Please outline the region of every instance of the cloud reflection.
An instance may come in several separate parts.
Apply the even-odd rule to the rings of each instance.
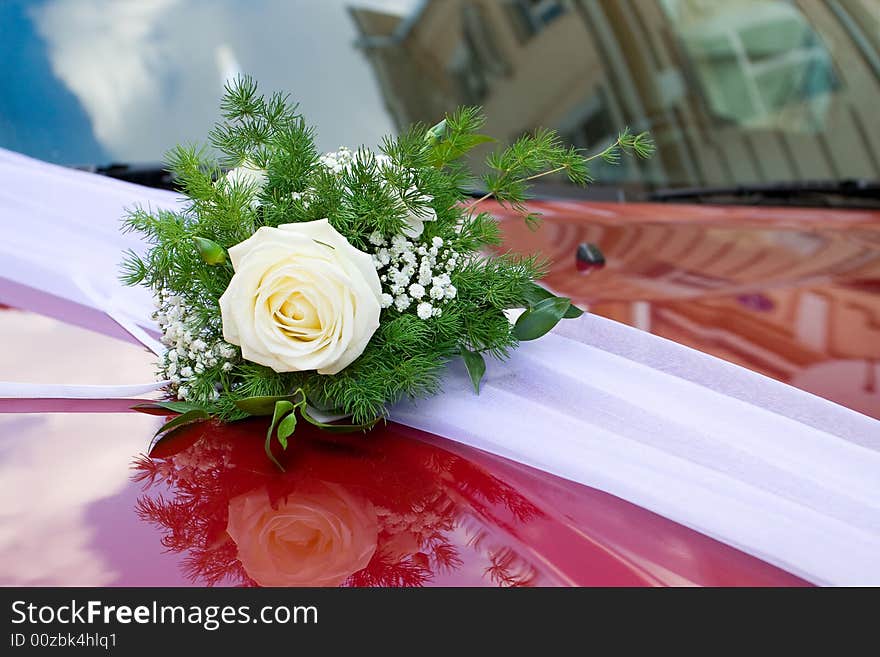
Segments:
[[[204,140],[211,123],[217,118],[217,105],[224,81],[239,71],[257,76],[264,90],[289,90],[309,120],[319,124],[318,145],[324,151],[343,145],[375,144],[393,128],[368,65],[352,44],[356,33],[346,10],[351,0],[308,1],[262,0],[247,3],[236,0],[51,0],[31,10],[36,28],[45,41],[53,72],[79,99],[90,118],[95,136],[116,159],[130,161],[160,160],[166,150],[177,143]],[[411,0],[372,1],[356,4],[403,12],[414,4]]]

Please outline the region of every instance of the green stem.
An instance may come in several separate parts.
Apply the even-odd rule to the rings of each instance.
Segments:
[[[621,140],[619,136],[616,140],[602,151],[583,159],[586,163],[604,157],[615,149],[621,147]],[[553,169],[536,174],[522,179],[522,182],[527,182],[560,172],[568,168],[568,165],[563,165]],[[478,199],[467,208],[472,212],[475,207],[484,201],[492,197],[494,193],[490,191]],[[510,170],[505,170],[505,176]]]

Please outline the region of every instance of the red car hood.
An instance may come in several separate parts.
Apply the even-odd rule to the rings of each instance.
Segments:
[[[75,585],[294,584],[407,585],[796,585],[803,581],[721,543],[612,496],[443,439],[391,424],[362,437],[331,440],[303,429],[286,455],[287,473],[273,471],[262,453],[263,422],[198,426],[160,443],[145,457],[160,419],[128,411],[127,401],[0,400],[1,469],[6,511],[0,550],[0,584]],[[533,233],[511,218],[503,223],[509,248],[542,251],[557,263],[546,280],[554,288],[595,311],[735,361],[877,417],[880,412],[873,380],[880,343],[880,213],[772,210],[556,202],[538,204],[546,219],[543,229]],[[0,314],[3,343],[15,346],[0,363],[1,380],[109,384],[148,381],[154,372],[150,356],[135,345],[73,324],[113,333],[116,327],[84,309],[13,284],[0,284],[0,301],[65,318],[65,323],[11,307]],[[576,267],[575,248],[584,241],[600,244],[609,262],[602,270]]]
[[[509,216],[504,223],[506,246],[521,252],[540,250],[555,263],[545,283],[591,311],[717,356],[876,418],[880,417],[880,211],[848,210],[558,202],[534,203],[544,214],[544,226],[535,232]],[[608,261],[600,270],[577,265],[575,253],[580,243],[597,243]]]

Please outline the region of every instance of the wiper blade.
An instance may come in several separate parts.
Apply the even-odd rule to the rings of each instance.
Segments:
[[[112,163],[108,165],[96,166],[81,166],[75,168],[121,180],[159,189],[176,190],[175,180],[171,173],[161,164],[145,163],[141,164],[119,163]]]
[[[791,205],[829,207],[880,207],[880,181],[860,179],[784,182],[730,186],[661,189],[650,193],[650,200],[662,202],[675,202],[679,201],[713,203],[725,203],[767,205]]]

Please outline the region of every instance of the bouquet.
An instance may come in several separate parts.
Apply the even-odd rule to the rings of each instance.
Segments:
[[[172,399],[153,406],[180,414],[160,429],[161,434],[211,417],[227,423],[251,416],[271,417],[265,441],[266,455],[281,468],[272,446],[285,449],[300,420],[330,431],[367,430],[386,416],[389,406],[404,397],[415,398],[438,393],[445,364],[462,357],[477,393],[485,370],[485,355],[503,360],[520,342],[540,338],[564,318],[577,318],[582,311],[536,284],[547,267],[543,259],[498,252],[501,241],[498,223],[479,205],[491,197],[537,227],[539,217],[524,205],[531,182],[546,175],[564,175],[577,186],[590,183],[590,161],[618,162],[623,152],[647,158],[654,148],[648,136],[625,131],[603,150],[590,156],[563,144],[555,132],[541,129],[488,156],[485,175],[473,176],[464,158],[473,148],[494,140],[480,132],[485,120],[479,108],[462,107],[432,127],[416,125],[399,136],[386,138],[377,153],[365,148],[318,154],[313,131],[284,94],[261,95],[252,79],[244,77],[228,85],[221,103],[222,120],[210,132],[211,149],[179,146],[169,154],[168,165],[187,200],[180,212],[133,209],[124,220],[125,230],[141,233],[149,247],[145,254],[127,253],[123,266],[123,282],[148,286],[155,294],[157,320],[166,350],[157,367]],[[476,200],[465,191],[477,185],[486,191]],[[514,323],[509,318],[515,310],[522,311]]]

